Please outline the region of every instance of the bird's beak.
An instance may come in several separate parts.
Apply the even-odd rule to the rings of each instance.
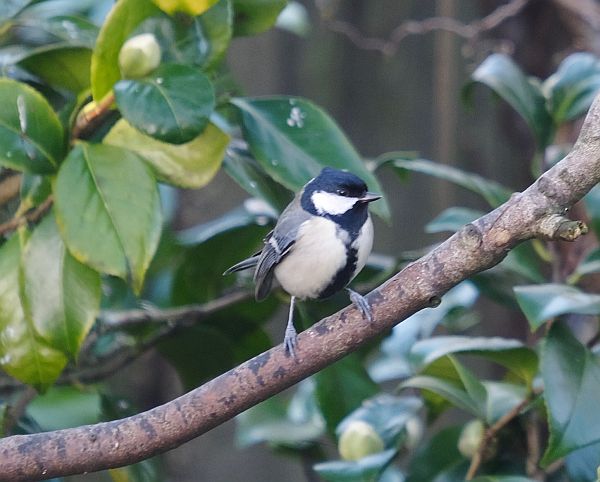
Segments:
[[[368,192],[365,195],[358,199],[358,202],[365,203],[369,203],[377,200],[381,198],[382,196],[376,193]]]

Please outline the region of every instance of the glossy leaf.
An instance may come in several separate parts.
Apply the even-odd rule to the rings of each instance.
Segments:
[[[565,459],[565,464],[569,479],[570,482],[588,482],[597,479],[598,473],[598,469],[600,458],[600,443],[595,443],[574,451],[567,455]]]
[[[55,381],[67,362],[67,357],[60,351],[49,345],[38,333],[32,319],[27,313],[21,299],[21,295],[24,283],[22,274],[21,255],[22,257],[20,235],[15,233],[0,249],[0,271],[2,275],[0,279],[0,368],[13,377],[23,382],[34,386],[40,390],[44,390]]]
[[[52,46],[45,49],[38,49],[35,54],[29,55],[19,63],[30,72],[43,79],[53,87],[64,88],[77,94],[90,86],[90,71],[91,57],[92,53],[90,49],[81,47],[65,47],[59,49]]]
[[[541,350],[541,373],[545,389],[544,396],[548,413],[550,432],[550,439],[542,461],[543,467],[573,451],[600,441],[600,421],[595,417],[590,416],[597,408],[600,397],[600,361],[574,337],[566,325],[559,322],[555,322],[546,338]]]
[[[443,429],[431,438],[428,442],[411,460],[406,482],[464,482],[466,473],[469,463],[460,453],[458,449],[458,442],[462,428],[461,426]]]
[[[164,63],[168,62],[201,66],[204,70],[212,68],[222,59],[231,41],[233,26],[233,11],[231,0],[221,0],[201,15],[193,17],[178,15],[172,17],[165,15],[154,16],[142,22],[136,31],[140,33],[152,33],[161,47],[162,59]]]
[[[259,443],[296,448],[306,447],[324,434],[324,421],[316,406],[314,398],[314,383],[310,380],[300,384],[296,393],[289,402],[281,395],[272,397],[242,413],[236,419],[236,443],[242,447],[246,447]]]
[[[544,148],[551,142],[554,130],[553,121],[546,108],[546,101],[539,86],[528,78],[514,62],[511,58],[503,54],[492,54],[472,73],[473,82],[479,82],[489,87],[500,97],[512,106],[525,121],[533,134],[540,150]],[[469,95],[473,84],[469,84],[465,92]]]
[[[213,6],[219,0],[151,0],[162,10],[171,15],[177,12],[185,13],[191,16],[195,16],[200,15]]]
[[[152,167],[156,176],[160,180],[179,187],[190,188],[199,188],[209,183],[220,168],[230,137],[210,122],[201,134],[187,143],[176,145],[161,142],[143,134],[121,119],[113,126],[102,142],[134,151],[146,160]]]
[[[264,32],[274,25],[279,14],[287,4],[287,0],[233,0],[235,16],[235,27],[234,31],[236,36],[248,35],[252,35]]]
[[[448,231],[452,232],[456,232],[465,225],[480,217],[485,213],[481,211],[462,207],[451,207],[446,209],[432,220],[425,226],[425,231],[429,233],[435,233]]]
[[[277,217],[276,213],[265,203],[257,199],[247,199],[241,206],[212,221],[195,226],[179,232],[177,238],[180,244],[190,246],[198,245],[208,241],[212,238],[251,225],[264,226],[270,223],[273,224]]]
[[[548,106],[556,124],[564,123],[585,114],[600,89],[600,59],[592,54],[583,52],[577,52],[564,59],[559,66],[556,72],[543,83],[543,89],[548,99]]]
[[[268,203],[275,211],[279,213],[283,211],[292,198],[292,193],[281,185],[273,180],[262,168],[254,158],[248,156],[249,154],[231,146],[226,152],[224,163],[224,167],[227,173],[245,190],[251,195],[261,199]]]
[[[119,51],[126,40],[142,21],[151,16],[160,14],[161,10],[154,4],[147,0],[118,0],[110,11],[100,30],[91,61],[91,84],[93,97],[97,102],[112,90],[114,85],[121,77],[118,61]]]
[[[0,165],[23,171],[42,174],[55,172],[64,154],[64,136],[62,127],[58,118],[49,104],[38,92],[24,84],[4,78],[0,78],[0,104],[2,108],[0,112]]]
[[[600,295],[585,293],[574,287],[560,284],[544,284],[538,285],[515,286],[514,290],[518,303],[528,320],[532,330],[536,330],[547,320],[567,313],[586,314],[591,315],[600,314]]]
[[[491,180],[486,179],[476,174],[466,172],[454,167],[423,159],[390,159],[382,155],[382,165],[389,162],[394,167],[402,171],[410,171],[417,172],[431,176],[451,182],[475,193],[479,195],[487,201],[492,207],[496,207],[508,200],[512,191],[496,182]]]
[[[36,175],[28,173],[24,173],[21,178],[20,195],[21,202],[26,210],[27,209],[37,206],[46,200],[51,193],[52,188],[49,176]]]
[[[100,278],[98,273],[73,258],[67,250],[59,234],[53,215],[47,215],[33,232],[25,247],[23,255],[23,267],[24,285],[22,298],[37,333],[51,346],[60,350],[72,359],[76,358],[85,337],[92,326],[99,311],[101,291]]]
[[[365,457],[357,461],[332,461],[320,463],[313,466],[313,468],[324,480],[332,482],[374,482],[379,480],[379,476],[392,461],[397,452],[394,448]]]
[[[414,344],[419,340],[428,338],[436,327],[446,319],[450,317],[452,313],[462,309],[469,309],[475,302],[478,296],[477,290],[469,280],[459,284],[443,296],[441,304],[435,308],[421,310],[394,327],[391,334],[382,344],[383,356],[370,365],[369,372],[374,379],[379,382],[394,379],[405,378],[414,374],[414,366],[410,359],[410,353]]]
[[[317,373],[315,377],[317,385],[316,394],[319,405],[327,424],[330,433],[334,433],[337,426],[348,414],[360,406],[363,401],[379,392],[379,388],[368,375],[357,355],[350,355]]]
[[[175,64],[164,64],[144,78],[121,80],[114,87],[116,102],[124,118],[133,126],[145,134],[165,142],[176,144],[189,142],[200,134],[208,123],[208,118],[215,106],[215,97],[212,85],[206,76],[196,68]]]
[[[352,145],[336,124],[324,111],[307,100],[290,97],[272,97],[268,98],[236,98],[231,101],[239,109],[244,136],[254,156],[259,162],[264,170],[278,182],[297,193],[305,183],[318,174],[325,165],[350,171],[363,179],[371,191],[382,192],[381,186],[375,177],[367,168]],[[372,205],[373,212],[388,220],[390,219],[389,206],[383,198]]]
[[[155,180],[146,164],[134,153],[114,146],[79,143],[71,152],[61,167],[54,188],[57,221],[67,247],[75,258],[99,271],[126,279],[130,276],[135,291],[140,292],[146,271],[157,247],[161,231],[161,215],[160,200]]]
[[[587,255],[581,262],[577,267],[575,272],[578,276],[582,276],[588,274],[600,272],[600,248],[596,248]]]

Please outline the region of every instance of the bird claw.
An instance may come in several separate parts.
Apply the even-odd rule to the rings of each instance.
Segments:
[[[349,294],[350,299],[355,306],[360,310],[364,318],[371,322],[373,321],[373,316],[371,308],[367,299],[358,293],[354,291],[349,288],[346,288]]]
[[[293,325],[287,325],[284,338],[284,343],[285,351],[289,354],[287,355],[297,359],[296,353],[297,339],[297,333]]]

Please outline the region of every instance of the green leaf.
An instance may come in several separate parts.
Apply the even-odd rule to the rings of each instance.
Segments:
[[[28,173],[24,173],[21,179],[20,196],[24,209],[29,209],[32,207],[40,205],[43,202],[50,196],[52,188],[49,176],[36,175]]]
[[[562,61],[556,72],[545,81],[542,87],[548,99],[548,107],[557,125],[574,119],[584,114],[589,108],[600,88],[600,59],[589,53],[579,52],[570,55]]]
[[[541,357],[541,373],[544,384],[544,396],[547,408],[550,431],[549,443],[541,462],[545,466],[575,450],[600,441],[600,421],[595,417],[591,416],[597,409],[600,396],[600,363],[594,355],[574,337],[566,325],[555,321],[542,346]]]
[[[5,22],[16,15],[29,4],[33,0],[4,0],[0,5],[0,24]]]
[[[67,251],[59,234],[53,215],[47,215],[34,231],[25,247],[23,255],[23,272],[24,280],[23,303],[39,335],[51,346],[58,349],[71,358],[75,358],[99,311],[101,286],[99,274],[76,260]]]
[[[565,459],[566,470],[569,476],[569,482],[588,482],[593,480],[597,480],[598,474],[598,469],[600,458],[600,443],[596,443],[574,451],[568,454]]]
[[[528,320],[532,330],[538,329],[545,321],[558,316],[569,313],[595,315],[600,313],[600,295],[585,293],[574,287],[560,284],[544,284],[538,285],[515,286],[514,290],[518,303]]]
[[[0,112],[0,164],[13,169],[41,174],[46,174],[55,172],[64,154],[64,136],[62,127],[58,118],[48,103],[38,92],[26,85],[6,78],[0,78],[0,104],[2,108]]]
[[[244,152],[232,146],[226,152],[224,163],[224,167],[229,176],[235,180],[240,186],[250,194],[263,200],[269,204],[276,212],[281,213],[292,199],[292,194],[280,184],[274,181],[261,167],[256,160]]]
[[[90,66],[92,53],[90,49],[82,47],[71,47],[57,48],[53,46],[49,46],[44,49],[37,49],[35,54],[29,55],[19,63],[30,72],[39,77],[49,84],[54,87],[63,88],[75,93],[78,93],[90,87]]]
[[[142,21],[149,17],[160,14],[161,10],[149,0],[118,0],[110,11],[99,33],[96,45],[91,60],[91,79],[92,93],[94,98],[97,102],[113,89],[114,85],[121,77],[118,61],[119,51],[126,40]]]
[[[390,449],[385,451],[368,456],[356,461],[332,461],[320,463],[313,466],[313,468],[324,480],[334,482],[378,482],[379,476],[392,461],[397,452],[396,449]]]
[[[452,232],[456,232],[465,225],[484,215],[485,213],[481,211],[462,207],[451,207],[446,209],[427,224],[424,229],[428,233],[436,233],[448,231]]]
[[[220,168],[230,137],[213,124],[209,123],[201,134],[187,143],[176,145],[161,142],[143,134],[136,130],[123,119],[120,119],[103,139],[104,143],[132,150],[148,161],[158,179],[173,185],[186,188],[199,188],[209,183]]]
[[[485,414],[485,419],[490,425],[496,422],[527,398],[528,391],[526,387],[510,383],[490,381],[483,381],[482,383],[486,391]]]
[[[551,141],[554,133],[554,127],[552,119],[546,108],[546,101],[539,86],[528,78],[514,62],[511,58],[503,54],[492,54],[472,73],[473,82],[467,85],[464,96],[469,96],[473,83],[478,82],[488,86],[500,97],[513,107],[525,121],[533,134],[540,150],[544,149]]]
[[[239,446],[244,448],[258,443],[268,443],[272,445],[299,448],[305,447],[322,436],[324,431],[324,421],[316,406],[314,398],[314,383],[310,380],[300,384],[296,393],[289,403],[283,395],[272,397],[242,413],[236,417],[236,441]]]
[[[600,272],[600,248],[597,248],[587,254],[587,255],[580,263],[577,267],[575,273],[576,275],[581,276],[593,273]]]
[[[24,287],[21,259],[22,254],[19,234],[14,234],[0,249],[0,271],[2,275],[0,279],[0,366],[6,373],[23,382],[34,386],[40,390],[44,390],[54,382],[67,363],[67,358],[62,352],[49,345],[38,333],[32,319],[26,314],[21,299],[21,294]]]
[[[434,435],[431,439],[411,460],[406,482],[463,482],[469,463],[460,453],[458,449],[458,441],[463,427],[458,426],[444,429]]]
[[[126,279],[131,276],[134,290],[138,293],[141,289],[146,271],[157,247],[161,231],[161,215],[160,200],[155,180],[145,164],[135,153],[109,145],[79,143],[70,153],[61,167],[54,186],[54,191],[57,221],[67,247],[75,258],[99,271]]]
[[[254,199],[247,199],[241,206],[212,221],[195,226],[179,232],[178,231],[177,238],[180,244],[188,246],[198,245],[208,241],[212,238],[230,232],[252,225],[263,226],[274,223],[277,217],[275,212],[265,203],[260,200]]]
[[[175,63],[201,66],[205,70],[210,69],[219,63],[224,56],[231,41],[233,26],[233,11],[231,0],[221,0],[201,15],[193,17],[179,15],[172,17],[165,15],[155,16],[143,21],[134,33],[152,33],[161,47],[162,61]]]
[[[265,171],[277,181],[289,189],[299,191],[306,182],[317,175],[326,166],[349,170],[364,180],[370,189],[381,193],[382,189],[376,178],[367,168],[352,145],[337,125],[323,110],[306,100],[298,98],[280,96],[265,98],[236,98],[231,101],[239,109],[244,136],[253,154]],[[373,204],[373,211],[386,220],[390,219],[389,207],[385,199]]]
[[[446,165],[423,159],[401,159],[391,158],[386,155],[380,157],[380,165],[389,163],[394,167],[402,172],[407,170],[424,174],[448,181],[454,184],[458,185],[479,195],[487,201],[492,207],[496,207],[508,200],[512,191],[496,182],[491,180],[486,179],[476,174],[466,172],[451,166]]]
[[[538,361],[536,353],[525,346],[518,340],[495,337],[439,336],[416,341],[410,352],[410,359],[416,370],[421,369],[438,359],[449,354],[464,353],[480,356],[491,360],[507,368],[524,380],[530,383],[537,372]]]
[[[287,0],[233,0],[235,16],[234,32],[236,36],[251,35],[261,33],[271,28],[275,23],[279,14],[287,4]]]
[[[89,389],[85,390],[69,386],[63,387],[54,387],[47,391],[44,395],[36,397],[27,407],[27,413],[35,419],[45,431],[65,429],[98,422],[101,412],[100,407],[101,403],[99,394]]]
[[[316,394],[319,406],[325,418],[329,432],[334,433],[337,426],[348,414],[360,406],[363,401],[379,392],[379,388],[368,375],[359,357],[354,354],[348,356],[319,372],[314,376],[317,384]]]
[[[163,64],[145,78],[121,80],[114,87],[116,102],[124,118],[132,125],[145,134],[165,142],[176,144],[186,143],[198,136],[208,123],[208,118],[215,106],[215,97],[212,85],[206,76],[194,67],[176,64]]]

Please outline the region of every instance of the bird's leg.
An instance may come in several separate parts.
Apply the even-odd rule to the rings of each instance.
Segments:
[[[296,359],[295,349],[297,342],[297,333],[293,323],[294,308],[295,300],[295,296],[291,296],[289,312],[288,320],[287,325],[285,330],[284,343],[285,348],[289,355]]]
[[[373,317],[371,308],[366,298],[349,288],[346,288],[349,294],[350,299],[355,306],[360,310],[364,318],[366,318],[369,322],[373,322]]]

